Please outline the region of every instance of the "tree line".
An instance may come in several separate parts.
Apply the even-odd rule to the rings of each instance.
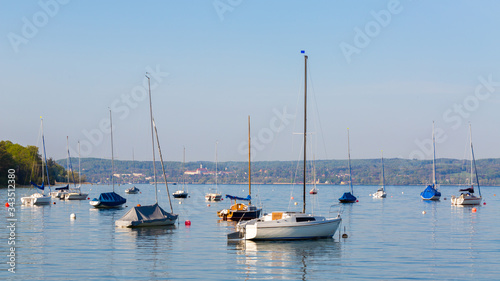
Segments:
[[[16,185],[29,185],[31,181],[32,181],[38,185],[42,185],[42,163],[43,159],[39,152],[39,148],[35,146],[29,145],[25,147],[19,144],[12,143],[11,141],[0,141],[0,187],[4,187],[7,186],[7,177],[9,169],[14,169],[16,177]],[[63,166],[58,164],[53,158],[48,158],[46,164],[43,163],[45,169],[48,167],[48,175],[50,180],[50,184],[54,185],[58,182],[66,182],[68,175],[67,171]],[[47,184],[47,172],[45,171],[43,177]],[[75,180],[78,181],[78,173],[75,173]]]

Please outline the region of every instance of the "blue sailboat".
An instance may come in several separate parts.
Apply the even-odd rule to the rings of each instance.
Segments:
[[[89,203],[96,208],[117,208],[126,203],[126,199],[122,197],[118,194],[114,192],[114,164],[113,145],[112,122],[111,109],[110,111],[110,120],[111,142],[112,164],[112,169],[111,178],[112,182],[113,190],[112,192],[101,193],[99,198],[92,199]]]
[[[426,188],[420,195],[423,200],[440,200],[441,194],[438,190],[438,186],[436,182],[436,178],[435,157],[435,140],[434,125],[434,121],[433,123],[433,131],[432,135],[433,143],[433,182],[432,184],[427,186]]]
[[[340,203],[353,203],[357,202],[357,198],[353,195],[352,174],[351,168],[350,157],[350,148],[349,133],[349,129],[347,130],[348,136],[348,157],[349,177],[349,182],[351,191],[349,192],[345,192],[339,199]]]

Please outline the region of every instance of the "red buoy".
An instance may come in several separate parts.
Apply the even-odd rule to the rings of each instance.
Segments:
[[[6,208],[10,207],[9,203],[7,203],[9,202],[5,203],[5,207],[8,207]]]
[[[191,221],[190,220],[186,220],[185,223],[186,226],[190,226],[191,225]]]
[[[140,207],[141,205],[142,204],[137,204],[137,207]]]
[[[87,200],[90,200],[90,197],[88,197]]]
[[[359,200],[356,200],[356,202],[359,202]]]
[[[486,202],[483,202],[483,205],[486,205]]]
[[[472,207],[472,212],[475,213],[476,213],[477,209],[474,207],[473,209]]]

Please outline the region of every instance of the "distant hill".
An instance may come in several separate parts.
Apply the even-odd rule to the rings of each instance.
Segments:
[[[396,159],[384,159],[386,183],[388,185],[421,185],[430,183],[432,179],[432,160],[411,160],[394,158]],[[265,184],[280,183],[302,182],[302,161],[262,161],[252,163],[252,182]],[[187,183],[206,184],[214,183],[215,162],[200,161],[186,163],[183,171],[181,162],[165,162],[166,173],[168,182],[181,182],[184,170],[194,171],[198,168],[203,167],[209,171],[204,174],[186,175],[185,179]],[[437,159],[436,163],[438,183],[453,185],[464,184],[468,182],[470,175],[470,161],[453,159]],[[125,161],[115,160],[115,182],[150,182],[152,174],[152,161]],[[315,164],[316,168],[316,179],[319,184],[340,184],[348,182],[348,171],[347,160],[316,160]],[[376,159],[351,160],[352,167],[353,185],[378,185],[381,181],[381,159]],[[110,182],[111,166],[111,160],[94,158],[81,158],[82,174],[89,182]],[[248,162],[218,162],[218,183],[225,184],[247,183],[248,179]],[[500,185],[500,159],[482,159],[476,161],[481,185]],[[312,167],[312,161],[308,161],[307,182],[313,182]],[[156,166],[160,181],[164,181],[159,163]],[[65,166],[66,159],[56,160],[59,165]],[[74,158],[72,162],[77,163],[78,159]]]

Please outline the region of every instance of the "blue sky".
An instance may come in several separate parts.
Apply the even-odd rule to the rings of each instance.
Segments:
[[[165,160],[182,160],[182,146],[186,146],[186,161],[215,160],[215,144],[217,140],[219,161],[246,161],[247,116],[252,115],[253,160],[297,160],[300,156],[303,109],[303,57],[299,50],[305,50],[309,58],[308,74],[310,151],[319,159],[347,159],[347,128],[350,128],[351,157],[357,159],[378,158],[382,149],[385,157],[432,159],[429,148],[433,120],[438,128],[437,158],[467,158],[468,122],[472,123],[476,158],[500,157],[498,145],[500,120],[498,93],[500,89],[500,44],[498,34],[500,3],[496,1],[271,1],[226,0],[208,1],[42,1],[0,1],[0,86],[3,107],[0,113],[1,137],[23,145],[36,145],[40,122],[38,117],[43,116],[48,155],[57,159],[66,158],[66,135],[74,157],[79,139],[84,157],[110,158],[109,132],[106,125],[109,116],[108,107],[112,108],[116,159],[130,159],[151,160],[151,152],[148,100],[144,94],[145,71],[152,72],[153,108]]]

